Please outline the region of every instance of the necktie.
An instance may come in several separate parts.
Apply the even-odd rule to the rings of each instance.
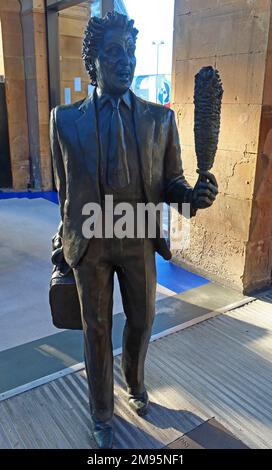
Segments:
[[[109,186],[116,189],[124,187],[128,185],[130,181],[129,170],[127,160],[127,152],[124,135],[124,130],[122,120],[119,109],[120,103],[120,98],[117,102],[113,99],[111,99],[112,109],[111,121],[110,126],[110,135],[108,152],[107,173],[107,182]]]

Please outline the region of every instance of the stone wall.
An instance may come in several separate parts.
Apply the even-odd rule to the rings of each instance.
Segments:
[[[268,109],[263,101],[264,84],[268,87],[266,62],[268,47],[271,2],[267,0],[176,0],[173,69],[173,104],[175,111],[181,140],[183,164],[186,176],[192,185],[196,180],[196,164],[193,127],[194,123],[194,109],[193,100],[194,76],[202,66],[212,65],[218,68],[223,82],[224,92],[222,111],[222,122],[219,146],[213,171],[218,180],[220,193],[213,207],[204,211],[199,211],[191,226],[191,242],[188,249],[174,251],[175,259],[192,266],[199,272],[240,289],[252,288],[263,284],[261,272],[266,261],[266,282],[270,281],[267,256],[270,233],[266,235],[267,240],[265,253],[262,245],[259,261],[259,271],[253,280],[252,276],[255,262],[250,255],[250,250],[256,251],[256,247],[263,236],[260,232],[260,220],[259,205],[263,206],[262,213],[271,212],[271,201],[268,206],[268,192],[262,198],[259,193],[257,206],[258,185],[270,162],[269,158],[262,158],[260,139],[268,142],[266,133],[262,138],[262,127],[266,125]]]
[[[270,25],[266,67],[264,87],[261,114],[260,132],[258,154],[255,178],[249,241],[247,245],[245,270],[243,279],[244,287],[249,290],[271,284],[272,254],[272,88],[271,84],[272,80],[272,22],[270,17]]]
[[[51,157],[49,141],[49,104],[48,81],[47,58],[46,31],[46,25],[44,4],[43,0],[22,0],[22,19],[24,39],[24,53],[26,84],[28,120],[29,128],[30,159],[31,163],[31,186],[37,189],[48,190],[52,189],[52,180]]]
[[[52,189],[52,176],[48,129],[49,125],[48,80],[47,65],[46,26],[45,18],[44,0],[7,0],[0,3],[0,18],[2,29],[3,50],[6,90],[12,178],[12,187],[16,190],[31,188],[47,190]]]
[[[0,17],[2,32],[6,94],[7,106],[10,152],[13,186],[14,189],[26,189],[30,181],[29,174],[29,155],[28,124],[27,115],[25,73],[23,53],[23,39],[20,9],[20,2],[17,0],[0,1]]]

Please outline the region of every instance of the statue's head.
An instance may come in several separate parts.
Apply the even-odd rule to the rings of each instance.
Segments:
[[[138,31],[134,26],[134,21],[128,19],[128,17],[115,12],[110,12],[103,18],[91,17],[87,26],[83,43],[83,49],[82,56],[85,62],[85,67],[90,76],[92,85],[97,86],[104,92],[112,94],[123,94],[131,85],[133,79],[136,63],[135,50]]]

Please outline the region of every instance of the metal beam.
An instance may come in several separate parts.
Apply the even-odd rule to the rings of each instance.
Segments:
[[[81,3],[85,3],[83,2],[87,0],[46,0],[46,5],[47,11],[58,11],[77,5]],[[108,11],[114,11],[114,0],[100,0],[100,9],[103,17]]]
[[[57,10],[47,10],[46,18],[47,26],[47,40],[48,58],[49,86],[50,108],[52,108],[60,104],[60,70],[59,47],[59,27],[58,14]]]
[[[100,0],[101,2],[101,11],[102,17],[104,17],[106,13],[110,11],[114,11],[114,0]]]
[[[58,11],[77,5],[84,2],[84,0],[46,0],[46,4],[47,10],[51,10]]]

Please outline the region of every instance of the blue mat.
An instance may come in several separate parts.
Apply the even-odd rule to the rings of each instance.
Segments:
[[[161,256],[157,255],[156,257],[157,273],[157,279],[158,283],[167,288],[179,294],[188,290],[201,286],[210,282],[206,279],[202,277],[188,271],[168,261],[164,260]]]
[[[14,192],[10,192],[0,191],[0,199],[24,198],[32,199],[39,198],[43,198],[50,201],[55,203],[58,204],[58,199],[57,192],[53,191],[30,191]]]

